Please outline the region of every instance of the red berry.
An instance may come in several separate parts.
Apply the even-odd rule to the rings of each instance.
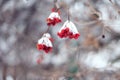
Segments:
[[[73,33],[71,32],[69,32],[69,35],[68,35],[71,40],[73,37]]]
[[[60,14],[60,10],[58,9],[52,8],[51,11],[54,12],[58,12],[58,14]]]
[[[46,52],[47,53],[51,51],[52,49],[52,47],[47,46],[43,44],[37,44],[37,48],[38,50],[42,50]]]
[[[43,49],[43,45],[41,44],[37,44],[37,49],[39,50]]]
[[[37,59],[37,64],[40,64],[43,60],[44,59],[43,55],[39,55],[41,56]]]
[[[81,35],[78,33],[74,35],[74,39],[79,39],[77,38]]]

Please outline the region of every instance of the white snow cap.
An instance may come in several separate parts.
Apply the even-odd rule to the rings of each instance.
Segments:
[[[68,27],[69,28],[72,33],[73,31],[73,34],[78,33],[79,33],[74,23],[68,20],[63,24],[63,25],[61,29],[60,30],[60,31],[65,28]]]
[[[49,16],[48,18],[52,19],[55,18],[59,18],[60,20],[60,17],[58,13],[59,12],[52,12]]]
[[[44,35],[43,33],[43,37],[51,38],[51,35],[49,33],[45,33]]]
[[[52,47],[52,42],[48,39],[51,37],[49,33],[47,33],[43,34],[43,37],[38,40],[38,44],[44,44],[44,45]]]

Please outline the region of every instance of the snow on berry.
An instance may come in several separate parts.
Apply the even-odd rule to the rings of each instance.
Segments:
[[[45,33],[44,35],[43,33],[43,37],[47,37],[52,43],[54,40],[49,33]]]
[[[51,37],[49,33],[44,33],[46,34],[43,34],[42,38],[39,39],[37,44],[37,48],[38,50],[42,50],[47,53],[51,51],[52,51],[52,46],[53,48],[52,43],[50,40]]]
[[[52,10],[52,12],[47,19],[47,25],[49,26],[54,25],[52,26],[56,25],[56,24],[61,22],[61,17],[60,19],[59,11]]]
[[[71,39],[74,39],[72,38],[77,39],[78,39],[78,38],[80,35],[76,27],[73,23],[73,22],[67,20],[63,25],[59,32],[56,34],[61,38],[67,38],[67,37]]]

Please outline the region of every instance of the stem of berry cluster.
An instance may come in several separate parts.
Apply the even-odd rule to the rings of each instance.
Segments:
[[[50,27],[48,27],[45,33],[47,33],[48,32]]]
[[[46,33],[48,33],[49,29],[49,26],[46,31],[43,33],[42,34],[42,35]]]
[[[68,21],[70,21],[70,16],[69,7],[68,9],[68,13],[67,11],[68,15],[67,13],[68,17]]]
[[[53,6],[56,12],[58,11],[57,8],[57,0],[54,0],[54,6]]]
[[[103,38],[105,38],[105,28],[103,26],[102,37]]]
[[[56,1],[58,0],[54,0],[54,3],[58,2]]]

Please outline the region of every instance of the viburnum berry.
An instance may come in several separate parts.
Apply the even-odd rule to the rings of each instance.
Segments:
[[[63,25],[59,32],[57,34],[60,38],[64,38],[68,37],[70,39],[74,39],[72,38],[77,39],[78,39],[78,38],[80,35],[76,27],[73,23],[73,22],[67,20]]]
[[[47,25],[49,26],[53,25],[51,26],[55,26],[56,24],[61,22],[61,19],[59,13],[60,13],[59,9],[57,12],[53,7],[52,12],[47,19]]]
[[[43,61],[44,57],[45,56],[41,55],[37,58],[37,62],[36,60],[37,64],[39,64]]]
[[[49,33],[45,33],[42,37],[42,38],[38,40],[37,47],[38,50],[42,50],[47,53],[51,51],[52,51],[52,46],[53,48],[52,43],[50,39],[51,37]]]

